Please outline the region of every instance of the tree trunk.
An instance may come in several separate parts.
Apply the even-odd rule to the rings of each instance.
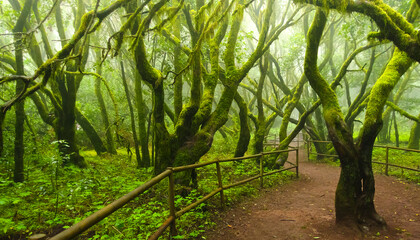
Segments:
[[[99,155],[102,153],[107,151],[107,150],[98,134],[94,128],[89,120],[81,113],[79,109],[75,108],[76,114],[76,119],[88,137],[94,148],[97,154]]]
[[[397,125],[395,110],[393,113],[394,128],[395,138],[396,143],[395,141],[396,147],[399,147],[399,138],[398,123]]]
[[[14,182],[24,182],[24,121],[25,117],[24,104],[24,100],[15,105],[15,129],[14,152],[14,163],[15,161],[14,170]],[[16,83],[16,93],[18,94],[23,90],[24,84],[21,80]]]
[[[415,121],[413,125],[411,128],[409,140],[408,147],[410,149],[419,149],[420,135],[420,124],[416,122]],[[420,118],[420,115],[417,117]]]
[[[24,125],[25,115],[24,104],[25,106],[24,99],[15,105],[15,128],[14,151],[14,160],[15,164],[14,169],[14,182],[24,182]],[[21,34],[14,35],[15,45],[14,43],[15,50],[16,72],[17,75],[24,75],[23,47],[22,36]],[[14,33],[18,33],[23,32],[26,20],[30,14],[32,5],[32,0],[26,0],[20,15],[13,30]],[[16,83],[16,95],[20,94],[24,90],[25,84],[23,81],[19,80]]]
[[[257,121],[257,125],[254,137],[253,146],[253,153],[255,154],[263,152],[264,145],[264,141],[266,129],[266,119],[264,114],[263,99],[263,94],[264,84],[268,67],[268,58],[266,57],[262,57],[259,62],[260,62],[259,67],[260,72],[260,76],[258,84],[257,92],[256,96],[257,100],[257,108],[258,112]]]
[[[239,108],[240,132],[239,136],[234,155],[234,157],[242,157],[245,153],[247,151],[250,139],[250,134],[248,116],[248,108],[243,98],[237,93],[235,96],[235,101],[237,104]]]
[[[136,100],[138,116],[139,137],[141,148],[142,156],[141,167],[150,167],[151,163],[150,155],[148,145],[148,139],[146,129],[146,125],[147,121],[146,120],[147,116],[146,105],[144,102],[143,97],[143,92],[141,80],[141,77],[137,71],[135,71],[135,84]]]
[[[5,119],[6,112],[3,112],[3,108],[1,106],[0,108],[0,157],[4,156],[3,155],[4,147],[3,130],[4,119]]]
[[[103,98],[101,90],[101,79],[97,78],[95,81],[95,94],[97,98],[99,105],[101,113],[102,120],[105,132],[107,147],[107,151],[112,154],[116,154],[117,153],[115,148],[110,122],[109,124],[109,119],[107,110],[104,99]],[[94,52],[96,52],[96,56],[97,60],[96,60],[98,68],[97,72],[100,76],[102,73],[102,68],[100,62],[101,62],[100,53],[98,50]],[[117,121],[117,119],[114,120]],[[96,146],[95,149],[96,151]]]
[[[136,157],[138,168],[140,168],[142,164],[141,156],[140,154],[138,140],[137,136],[135,120],[134,111],[132,104],[130,95],[128,87],[127,80],[125,76],[125,71],[123,62],[121,59],[120,64],[121,71],[123,84],[129,109],[130,115],[130,119],[133,137],[134,144]]]

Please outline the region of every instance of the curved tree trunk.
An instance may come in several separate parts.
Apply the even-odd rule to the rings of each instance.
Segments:
[[[95,150],[98,155],[107,151],[107,149],[103,143],[101,139],[89,120],[84,115],[77,107],[75,110],[76,118],[76,120],[80,125],[94,147]]]

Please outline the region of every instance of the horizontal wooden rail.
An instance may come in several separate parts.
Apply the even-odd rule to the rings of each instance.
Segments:
[[[329,157],[340,157],[338,155],[328,154],[313,153],[311,153],[309,154],[315,155]]]
[[[414,171],[420,172],[420,169],[416,169],[403,166],[401,166],[393,164],[387,163],[389,164],[385,163],[376,161],[372,161],[372,163],[380,164],[383,165],[387,165],[389,166],[401,168]]]
[[[263,174],[263,176],[267,176],[282,172],[288,170],[295,168],[296,167],[291,167],[283,169],[282,169],[269,172]]]
[[[170,211],[170,215],[157,230],[157,231],[150,236],[148,240],[154,240],[160,237],[168,227],[170,227],[172,236],[176,234],[175,223],[176,219],[196,207],[203,203],[218,193],[220,193],[222,207],[224,204],[223,190],[238,186],[259,178],[261,182],[260,184],[263,188],[263,177],[295,168],[296,170],[296,176],[298,177],[298,148],[291,148],[293,149],[280,150],[252,155],[243,157],[227,159],[215,160],[207,162],[169,168],[163,172],[127,194],[89,216],[71,227],[52,237],[51,240],[71,239],[80,234],[103,219],[110,215],[115,211],[122,207],[130,201],[155,185],[167,177],[169,178],[169,194],[168,199]],[[200,199],[176,212],[175,213],[174,194],[174,173],[207,166],[212,164],[216,164],[218,183],[219,187]],[[220,163],[227,162],[240,161],[255,158],[260,161],[260,172],[258,175],[224,186],[223,187],[221,174]],[[296,151],[296,164],[290,163],[293,167],[272,171],[267,173],[263,173],[263,166],[264,156],[282,153]]]
[[[251,177],[237,182],[235,183],[224,186],[223,189],[227,189],[237,186],[242,185],[246,183],[254,180],[260,178],[260,176],[258,175]]]
[[[298,148],[293,147],[289,147],[292,149],[278,150],[267,152],[263,152],[262,155],[271,155],[280,153],[289,152],[295,151]]]
[[[391,146],[375,145],[374,146],[374,147],[381,148],[387,148],[395,150],[399,150],[413,152],[420,153],[420,150],[413,149],[403,148]]]
[[[178,167],[174,167],[171,169],[175,172],[179,172],[187,170],[194,169],[202,167],[216,163],[219,160],[215,160],[211,161],[200,163],[188,165]]]
[[[317,140],[310,140],[310,142],[323,143],[332,143],[332,141]]]
[[[262,156],[262,154],[254,154],[256,155],[251,155],[242,157],[232,158],[226,159],[222,159],[218,160],[220,163],[225,162],[231,162],[244,160],[249,159],[257,158]]]
[[[376,161],[372,161],[372,163],[378,164],[385,165],[385,174],[388,175],[388,172],[389,166],[415,171],[420,172],[420,170],[408,167],[398,165],[389,163],[389,149],[396,150],[397,150],[420,153],[420,150],[404,148],[382,145],[374,145],[374,147],[379,148],[385,148],[386,150],[385,159],[385,163]],[[310,148],[310,144],[309,143],[307,148],[308,154],[308,159],[310,154],[311,154],[319,156],[336,157],[340,157],[338,155],[322,154],[316,153],[312,153]],[[315,142],[319,142],[324,143],[328,142],[332,143],[332,141],[324,141],[312,140],[308,140],[307,143]]]

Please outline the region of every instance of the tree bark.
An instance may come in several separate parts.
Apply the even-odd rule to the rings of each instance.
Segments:
[[[135,83],[136,101],[138,117],[139,138],[141,147],[142,156],[141,167],[150,167],[151,163],[150,155],[148,145],[148,139],[146,129],[147,117],[146,104],[144,103],[143,96],[143,90],[141,81],[141,77],[137,71],[135,71]]]
[[[134,111],[132,104],[129,90],[126,77],[125,74],[125,70],[124,65],[122,59],[120,62],[121,73],[122,75],[122,80],[128,104],[130,115],[130,120],[134,144],[137,163],[139,169],[142,165],[142,162],[140,153],[139,149],[139,145],[137,135],[135,120]]]
[[[96,80],[95,78],[95,94],[98,101],[100,110],[105,133],[107,146],[106,148],[107,152],[111,153],[112,154],[116,154],[117,152],[115,148],[114,141],[113,139],[111,126],[109,122],[109,119],[107,110],[104,99],[103,98],[101,90],[101,79],[97,78]],[[99,50],[95,51],[97,67],[97,72],[100,76],[102,74],[101,57]],[[117,121],[117,119],[114,120]],[[95,149],[96,151],[96,146]]]
[[[107,149],[103,143],[101,139],[89,120],[84,115],[77,107],[75,110],[76,118],[76,120],[80,125],[88,137],[94,148],[97,154],[99,155],[107,151]]]
[[[239,136],[234,155],[234,157],[242,157],[245,153],[247,151],[250,139],[250,134],[248,116],[248,111],[249,113],[248,107],[246,103],[239,93],[238,92],[235,96],[235,101],[237,104],[239,109],[240,131]]]
[[[14,151],[14,182],[24,182],[24,123],[25,118],[24,99],[15,105],[15,128]],[[14,43],[15,50],[16,74],[20,75],[24,75],[23,48],[22,35],[18,33],[23,32],[26,20],[30,14],[32,5],[32,0],[26,0],[23,7],[19,17],[13,29],[14,34],[15,45]],[[25,82],[18,80],[16,83],[16,95],[18,95],[23,91],[25,87]]]
[[[409,140],[408,147],[410,149],[419,149],[420,135],[420,125],[418,122],[414,122],[413,126],[411,128]],[[420,115],[417,117],[420,118]]]

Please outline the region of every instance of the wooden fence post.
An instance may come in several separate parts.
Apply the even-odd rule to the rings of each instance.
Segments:
[[[389,164],[388,166],[389,162],[389,148],[387,145],[386,150],[386,154],[385,159],[386,163],[385,168],[385,175],[389,176],[388,175],[388,170]]]
[[[223,209],[225,204],[224,201],[224,195],[223,188],[222,177],[221,172],[220,163],[218,160],[216,163],[217,172],[218,184],[219,188],[221,188],[220,194],[221,208]]]
[[[172,169],[173,168],[167,168],[172,171],[171,172],[169,176],[169,198],[170,216],[174,217],[173,218],[173,220],[170,225],[170,236],[172,240],[172,236],[176,236],[177,235],[176,226],[176,220],[175,201],[175,186],[174,173]]]
[[[296,176],[298,179],[299,175],[299,150],[297,147],[296,152]]]
[[[264,175],[263,166],[263,160],[264,156],[261,152],[260,161],[260,187],[262,190],[263,186],[263,173]]]

